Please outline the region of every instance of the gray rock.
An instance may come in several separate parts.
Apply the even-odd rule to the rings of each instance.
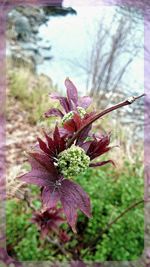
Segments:
[[[14,61],[14,65],[17,61],[17,65],[24,63],[24,65],[28,65],[31,61],[31,68],[36,71],[37,65],[42,63],[45,60],[51,60],[52,58],[50,53],[51,47],[49,43],[44,42],[39,35],[39,27],[44,24],[49,20],[49,15],[60,15],[64,14],[64,16],[71,11],[65,10],[65,14],[61,9],[65,9],[61,7],[61,0],[59,7],[52,7],[48,9],[48,13],[46,8],[42,7],[18,7],[10,11],[8,15],[8,30],[7,34],[9,42],[9,47],[7,53],[12,59]]]
[[[26,17],[22,16],[18,17],[20,18],[16,18],[15,24],[15,28],[17,35],[17,39],[20,40],[28,41],[31,35],[31,27],[29,21]]]

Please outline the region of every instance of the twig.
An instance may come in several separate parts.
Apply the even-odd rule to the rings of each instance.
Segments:
[[[53,240],[49,237],[47,235],[47,240],[52,244],[56,245],[62,253],[66,256],[67,256],[67,252],[63,246],[61,245],[60,244],[57,240]]]
[[[96,244],[103,235],[105,233],[111,228],[114,223],[115,223],[127,213],[134,208],[140,204],[144,203],[145,201],[146,200],[143,199],[139,200],[140,201],[134,203],[129,206],[122,212],[113,220],[109,223],[107,225],[99,234],[95,239],[96,240],[93,240],[88,248],[88,249],[92,250],[94,249]],[[87,249],[84,255],[86,254],[88,250]]]
[[[104,110],[101,112],[93,116],[93,118],[83,125],[74,135],[69,141],[67,147],[67,148],[71,146],[80,133],[87,127],[101,117],[111,112],[124,106],[132,104],[134,101],[144,96],[146,94],[142,94],[142,95],[136,97],[132,96],[134,97],[129,97],[128,99],[113,106]]]
[[[27,193],[25,191],[24,199],[22,200],[26,201],[28,207],[34,211],[36,211],[35,207],[31,204]]]
[[[137,202],[132,204],[128,207],[113,220],[109,223],[108,224],[106,227],[101,233],[103,236],[103,232],[104,233],[115,223],[128,212],[134,208],[138,205],[145,202],[144,201],[143,199]]]

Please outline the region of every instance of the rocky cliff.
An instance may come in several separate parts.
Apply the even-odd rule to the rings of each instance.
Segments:
[[[71,8],[63,8],[61,4],[56,6],[32,7],[18,7],[10,11],[8,15],[7,34],[7,55],[13,65],[18,66],[22,65],[30,67],[32,71],[36,72],[36,68],[37,64],[41,64],[45,60],[51,60],[52,58],[51,51],[51,47],[50,43],[45,44],[43,45],[42,41],[38,34],[40,26],[47,23],[51,16],[64,16],[68,14],[76,14],[76,11]]]

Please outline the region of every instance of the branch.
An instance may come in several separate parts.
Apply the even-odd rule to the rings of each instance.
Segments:
[[[22,200],[26,201],[27,205],[31,210],[36,211],[35,207],[31,204],[28,194],[25,192],[24,199]]]
[[[109,230],[110,227],[115,223],[128,212],[140,204],[144,203],[144,200],[143,199],[137,202],[132,204],[128,207],[113,220],[109,223],[108,224],[105,229],[101,232],[101,236],[102,235],[108,230]]]
[[[79,129],[69,141],[67,147],[67,148],[71,146],[75,140],[84,129],[100,118],[105,115],[113,111],[114,110],[116,110],[124,106],[132,104],[134,101],[144,96],[146,94],[142,94],[142,95],[136,97],[132,96],[134,97],[129,97],[128,99],[113,106],[104,110],[101,112],[95,115],[86,123]]]
[[[53,240],[49,237],[47,235],[47,238],[48,242],[49,242],[54,245],[58,247],[58,248],[62,253],[63,254],[67,257],[67,252],[62,244],[61,246],[59,242],[60,241],[54,240]]]
[[[90,250],[93,250],[94,249],[97,242],[102,238],[103,234],[105,234],[110,228],[115,223],[127,213],[134,208],[139,205],[145,202],[145,201],[146,200],[143,199],[139,200],[140,201],[134,203],[129,206],[122,212],[113,220],[109,223],[107,225],[99,234],[95,239],[96,240],[92,240],[94,241],[90,243],[92,244],[88,247],[88,250],[86,250],[84,256],[90,248]]]

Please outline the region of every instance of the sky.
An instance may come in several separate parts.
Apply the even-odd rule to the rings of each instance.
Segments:
[[[64,81],[67,76],[74,82],[81,92],[85,92],[85,76],[81,75],[80,69],[76,63],[76,60],[80,64],[84,65],[87,55],[87,51],[89,51],[92,42],[95,37],[95,33],[97,25],[98,20],[103,17],[106,27],[110,28],[109,27],[113,15],[115,11],[114,7],[104,6],[91,6],[87,5],[85,6],[74,4],[70,5],[77,11],[77,15],[68,15],[64,17],[51,17],[46,27],[46,25],[41,26],[39,36],[43,38],[44,42],[50,42],[52,49],[49,53],[54,56],[52,61],[46,62],[38,67],[38,72],[46,74],[51,77],[55,84],[57,84],[60,89],[64,91]],[[136,58],[130,68],[125,78],[125,82],[129,84],[137,90],[143,92],[144,78],[144,63],[143,54],[141,53],[140,57]],[[64,1],[64,6],[69,6],[69,0]],[[144,37],[144,30],[143,32],[143,39]]]

